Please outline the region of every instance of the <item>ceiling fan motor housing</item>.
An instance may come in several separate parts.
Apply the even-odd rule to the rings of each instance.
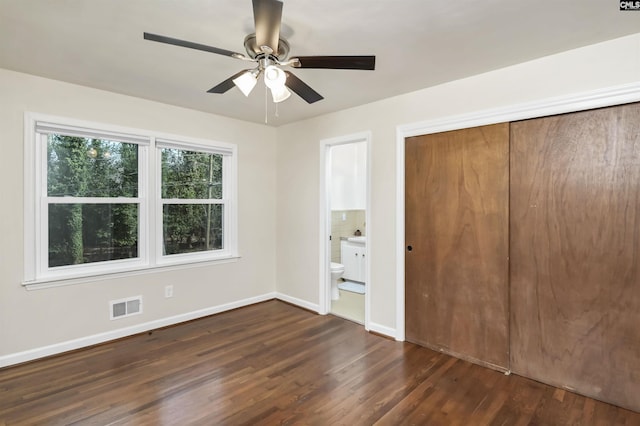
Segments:
[[[250,58],[255,59],[260,59],[261,56],[273,56],[273,59],[280,61],[284,61],[288,56],[290,49],[289,44],[286,39],[280,38],[278,45],[278,53],[271,53],[267,54],[263,48],[263,46],[258,46],[256,39],[256,34],[254,33],[246,36],[244,42],[244,46],[247,53]]]

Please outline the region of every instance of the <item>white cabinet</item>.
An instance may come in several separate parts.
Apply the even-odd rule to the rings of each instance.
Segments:
[[[365,244],[352,242],[343,240],[341,243],[341,262],[344,266],[344,273],[342,278],[352,281],[366,282],[366,273]]]

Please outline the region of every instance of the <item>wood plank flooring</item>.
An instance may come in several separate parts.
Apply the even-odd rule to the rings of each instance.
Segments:
[[[409,343],[396,342],[365,332],[362,326],[333,316],[320,316],[275,300],[70,353],[0,370],[0,425],[271,425],[275,424],[360,425],[640,425],[640,413],[636,413],[514,375],[509,376]]]

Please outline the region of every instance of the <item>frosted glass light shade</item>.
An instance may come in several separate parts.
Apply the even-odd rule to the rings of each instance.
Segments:
[[[289,90],[285,86],[286,77],[286,73],[279,68],[275,66],[271,65],[265,69],[264,77],[265,85],[271,90],[272,96],[274,103],[278,103],[288,99],[291,94]]]
[[[291,92],[285,87],[287,86],[283,86],[280,88],[271,88],[272,97],[274,103],[278,103],[283,101],[289,98],[291,94]]]
[[[257,82],[257,78],[251,71],[247,71],[238,77],[233,79],[233,83],[238,87],[245,96],[249,96],[249,95],[255,86]]]
[[[271,65],[266,68],[264,74],[264,79],[266,86],[273,90],[275,88],[282,88],[285,86],[286,74],[279,68],[275,66]]]

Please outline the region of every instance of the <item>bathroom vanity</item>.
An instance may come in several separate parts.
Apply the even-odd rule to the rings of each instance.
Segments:
[[[365,283],[366,281],[366,261],[365,257],[366,247],[366,236],[357,236],[341,240],[341,262],[344,266],[344,273],[342,279]]]

